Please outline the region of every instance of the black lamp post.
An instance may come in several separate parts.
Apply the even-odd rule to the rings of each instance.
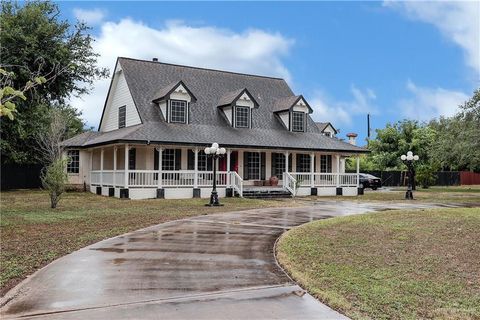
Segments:
[[[217,190],[216,189],[216,160],[224,156],[226,152],[226,148],[219,148],[219,147],[218,143],[213,143],[211,147],[207,147],[204,151],[207,156],[212,158],[213,164],[213,188],[211,193],[210,200],[209,204],[206,204],[206,206],[221,206],[223,205],[219,203]]]
[[[412,200],[413,200],[413,192],[412,192],[414,180],[414,169],[413,162],[419,160],[419,159],[418,155],[413,155],[413,152],[409,151],[408,150],[407,155],[403,155],[401,156],[401,160],[405,163],[408,169],[407,174],[408,181],[408,185],[407,190],[405,195],[405,199]]]

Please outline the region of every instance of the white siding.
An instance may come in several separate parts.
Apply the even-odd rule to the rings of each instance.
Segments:
[[[236,105],[239,106],[246,106],[252,108],[254,107],[254,103],[253,102],[245,92],[236,102]]]
[[[232,107],[230,106],[229,106],[222,108],[222,109],[230,124],[231,125],[233,125],[232,112]]]
[[[288,130],[290,129],[289,126],[289,112],[282,112],[284,113],[280,113],[279,115],[283,123]]]
[[[135,106],[122,70],[118,67],[115,72],[109,96],[107,97],[107,101],[104,112],[104,116],[100,130],[103,132],[110,131],[118,129],[118,108],[125,105],[126,107],[126,127],[142,123],[140,117]]]

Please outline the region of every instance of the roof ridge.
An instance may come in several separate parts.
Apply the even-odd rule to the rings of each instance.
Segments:
[[[121,57],[121,56],[117,58],[120,59],[124,59],[136,61],[147,62],[157,64],[161,64],[165,65],[181,67],[193,69],[218,72],[239,75],[248,76],[278,80],[285,81],[285,79],[278,77],[269,76],[252,74],[238,72],[216,69],[210,68],[200,67],[185,65],[171,63],[156,61],[135,58],[125,57]]]

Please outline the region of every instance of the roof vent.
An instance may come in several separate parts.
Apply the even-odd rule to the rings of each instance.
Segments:
[[[158,58],[152,58],[153,63],[154,62],[158,62]]]

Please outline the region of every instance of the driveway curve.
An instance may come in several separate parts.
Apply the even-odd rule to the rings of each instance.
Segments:
[[[40,270],[6,295],[14,296],[0,311],[1,318],[96,319],[274,319],[345,319],[345,317],[316,300],[293,282],[276,263],[273,250],[276,239],[289,228],[315,220],[379,210],[406,208],[427,208],[433,205],[417,203],[362,203],[343,201],[317,201],[307,207],[295,208],[267,208],[202,216],[160,224],[96,243],[59,259]]]

